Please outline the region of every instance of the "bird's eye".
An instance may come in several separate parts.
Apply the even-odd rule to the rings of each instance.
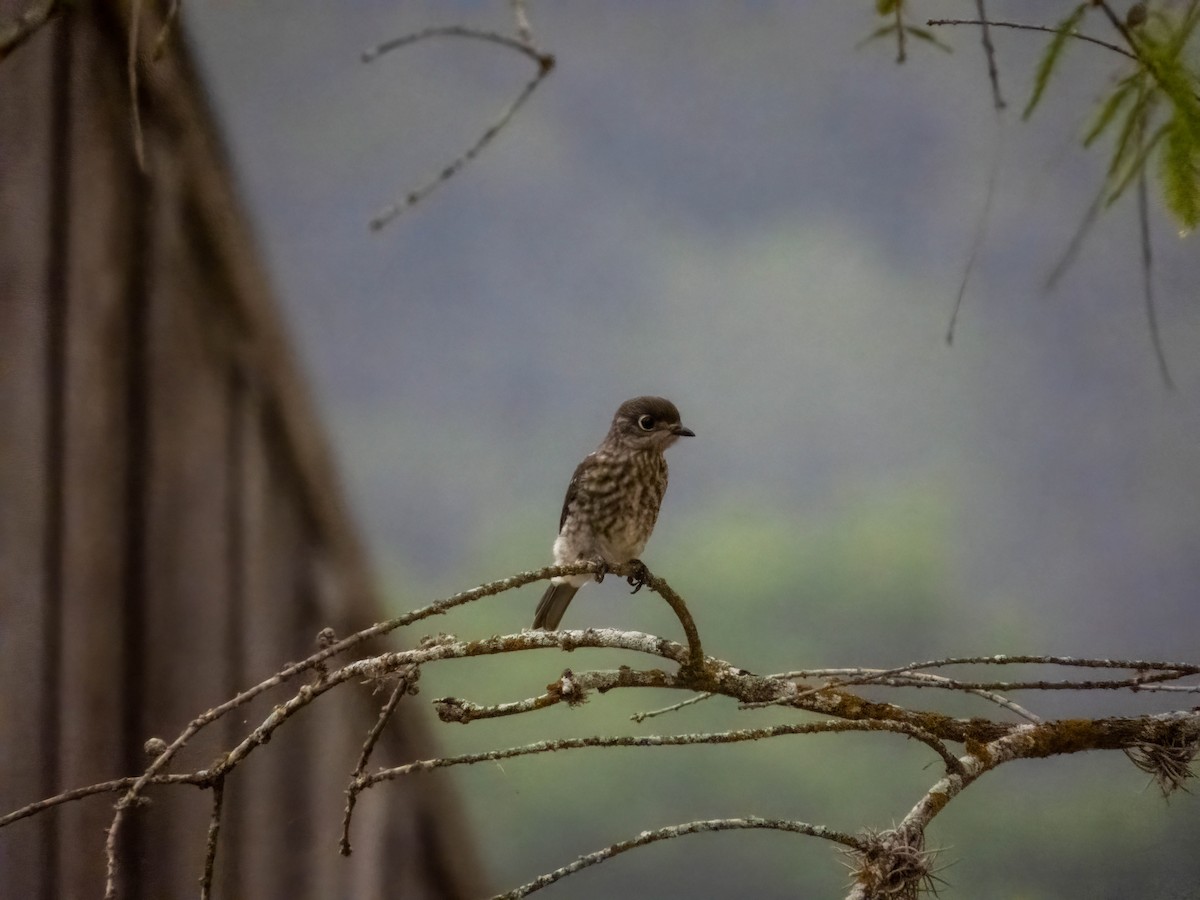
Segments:
[[[636,421],[640,429],[648,432],[653,430],[656,424],[654,418],[649,415],[643,415]]]

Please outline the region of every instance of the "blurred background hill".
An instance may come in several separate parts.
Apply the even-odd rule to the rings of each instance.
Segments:
[[[1078,143],[1120,61],[1096,46],[1071,46],[1032,123],[1018,121],[1043,38],[996,32],[1006,113],[994,112],[976,32],[939,31],[954,53],[911,42],[905,66],[885,40],[854,48],[875,26],[872,3],[532,3],[534,36],[560,63],[507,131],[470,167],[378,235],[365,224],[376,209],[423,182],[474,140],[531,76],[529,60],[484,44],[431,41],[362,66],[360,50],[432,23],[511,29],[507,3],[188,3],[187,20],[265,250],[331,427],[342,470],[397,611],[546,561],[571,467],[600,439],[618,402],[641,392],[670,396],[699,437],[671,451],[672,485],[645,561],[688,599],[710,652],[756,671],[905,662],[980,652],[1195,660],[1200,619],[1200,254],[1153,200],[1159,321],[1178,391],[1163,389],[1147,332],[1132,195],[1099,220],[1074,266],[1052,293],[1044,285],[1097,191],[1108,159]],[[821,822],[837,828],[889,827],[936,777],[926,754],[894,737],[819,736],[744,747],[564,754],[424,777],[458,777],[498,890],[642,830],[692,818],[759,813]],[[981,780],[939,819],[948,898],[1193,897],[1200,880],[1200,805],[1189,795],[1165,804],[1132,765],[1117,756],[1015,765]],[[825,845],[781,835],[698,836],[641,851],[565,882],[561,896],[835,896],[846,877]],[[716,701],[634,726],[626,717],[678,697],[599,697],[584,709],[437,731],[447,750],[500,746],[557,734],[688,731],[783,720],[784,713],[739,712]],[[421,697],[454,694],[482,702],[534,695],[562,669],[628,661],[577,656],[431,668]],[[579,596],[563,625],[614,625],[676,635],[666,607],[610,581]],[[462,610],[435,626],[462,635],[514,631],[529,624],[538,591],[534,588]],[[996,188],[952,348],[943,337],[993,177]],[[1129,698],[1020,697],[1046,716],[1132,708]],[[973,3],[920,3],[920,16],[974,14]],[[989,3],[993,18],[1027,18],[1030,4]]]

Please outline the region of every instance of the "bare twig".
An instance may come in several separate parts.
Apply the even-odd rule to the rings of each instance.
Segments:
[[[647,571],[645,584],[649,589],[663,597],[677,617],[684,631],[689,646],[688,668],[697,669],[703,664],[704,656],[697,627],[684,601],[666,582]]]
[[[520,746],[456,756],[420,760],[360,776],[357,781],[358,789],[362,790],[384,781],[434,769],[496,761],[549,752],[618,747],[635,748],[681,746],[704,744],[727,744],[762,740],[780,736],[827,733],[870,732],[890,732],[904,735],[922,742],[938,753],[951,771],[960,767],[958,759],[948,752],[943,743],[917,727],[902,723],[866,721],[831,720],[822,722],[792,723],[748,729],[690,734],[599,736],[542,741]]]
[[[138,776],[130,776],[64,791],[51,797],[36,801],[6,814],[0,817],[0,829],[17,821],[40,813],[57,806],[103,793],[114,793],[126,791],[138,780]],[[179,784],[205,785],[209,780],[206,772],[183,774],[156,775],[149,780],[148,784],[156,785]]]
[[[710,692],[706,692],[691,697],[677,703],[653,710],[637,712],[630,716],[631,721],[639,723],[647,719],[654,718],[701,702],[709,699],[716,695]]]
[[[496,895],[491,900],[515,900],[528,895],[580,870],[605,861],[626,851],[661,841],[696,833],[748,829],[769,829],[786,831],[829,840],[857,850],[865,849],[865,843],[859,838],[821,826],[796,821],[747,817],[741,818],[696,821],[643,832],[634,838],[616,843],[600,850],[580,857],[573,863],[540,876],[532,881],[506,893]]]
[[[451,25],[453,26],[433,26],[383,42],[361,53],[361,62],[368,63],[389,52],[429,39],[446,37],[476,40],[496,44],[519,52],[533,60],[541,67],[553,68],[553,57],[547,56],[533,46],[520,39],[510,37],[496,32],[486,31],[465,26]]]
[[[976,7],[980,24],[981,40],[987,62],[989,78],[992,89],[994,106],[996,110],[1001,110],[1007,107],[1000,90],[998,70],[996,63],[995,49],[991,39],[988,19],[985,6],[985,0],[976,0]]]
[[[974,719],[958,719],[929,711],[915,712],[893,704],[869,702],[856,695],[830,690],[804,695],[791,682],[755,675],[710,658],[699,676],[682,666],[676,676],[657,669],[638,671],[625,666],[617,670],[564,674],[569,691],[560,680],[542,695],[514,702],[483,707],[458,698],[442,698],[434,701],[441,720],[465,724],[476,720],[516,715],[562,703],[577,704],[584,701],[590,692],[602,693],[619,688],[664,688],[686,690],[710,690],[738,700],[745,706],[768,705],[789,705],[799,709],[840,718],[894,722],[918,727],[945,741],[989,740],[1008,732],[1011,726]],[[535,647],[613,647],[663,656],[682,663],[686,656],[685,648],[650,635],[606,629],[591,629],[573,632],[527,632],[467,643],[457,642],[442,648],[445,653],[460,656],[512,652]],[[387,654],[388,660],[419,661],[406,654]],[[364,673],[375,661],[368,660],[356,665],[364,666]]]
[[[211,895],[214,870],[222,817],[224,797],[225,777],[222,775],[215,778],[212,783],[212,809],[207,833],[205,858],[203,872],[200,881],[201,885],[200,900],[208,900]]]
[[[595,572],[595,563],[578,563],[567,566],[551,566],[492,582],[442,600],[363,630],[315,653],[302,661],[286,667],[262,682],[198,716],[156,757],[144,773],[133,781],[117,804],[106,835],[105,848],[108,883],[115,892],[116,854],[117,840],[127,809],[138,803],[141,793],[170,762],[195,734],[229,712],[302,673],[316,668],[326,660],[371,639],[434,615],[440,615],[460,605],[558,575]]]
[[[903,683],[904,678],[923,669],[965,665],[993,664],[997,665],[1020,664],[1054,665],[1071,667],[1133,669],[1140,674],[1123,679],[1067,681],[1051,681],[1045,680],[974,682],[947,679],[945,685],[957,690],[974,691],[1053,690],[1142,689],[1144,685],[1200,674],[1200,667],[1183,663],[1085,659],[1049,656],[992,656],[988,657],[961,657],[927,661],[889,669],[807,670],[785,673],[788,678],[826,677],[830,673],[850,675],[797,693],[746,705],[751,708],[793,702],[836,688],[883,683],[890,679],[896,679],[896,686],[922,686],[933,682]]]
[[[1066,249],[1047,277],[1044,288],[1049,291],[1054,289],[1062,277],[1075,261],[1086,237],[1097,220],[1103,208],[1108,191],[1106,183],[1100,189],[1085,213],[1080,223],[1068,244]]]
[[[1053,27],[1023,23],[989,20],[985,23],[982,19],[930,19],[926,24],[931,27],[940,26],[982,26],[986,24],[990,27],[997,27],[1057,34],[1059,29]],[[1135,60],[1139,59],[1135,54],[1115,44],[1077,32],[1071,32],[1069,36],[1078,40],[1093,44]]]
[[[1144,303],[1151,343],[1154,352],[1162,382],[1168,390],[1174,390],[1174,384],[1166,358],[1157,321],[1153,281],[1152,249],[1149,220],[1147,176],[1144,165],[1139,172],[1137,183],[1137,200]]]
[[[948,346],[953,344],[957,320],[979,252],[983,245],[990,216],[992,203],[996,190],[997,176],[1000,164],[1002,142],[998,140],[993,146],[992,159],[986,189],[984,203],[977,222],[969,253],[945,335],[945,341]],[[1002,123],[998,122],[998,127],[1002,128]]]
[[[361,779],[370,760],[373,749],[402,697],[413,691],[419,672],[415,666],[400,671],[397,682],[365,740],[357,763],[351,777],[351,781],[346,791],[347,801],[344,813],[342,835],[339,847],[341,854],[345,856],[351,855],[352,849],[349,835],[353,813],[359,791],[356,787],[357,782]]]
[[[1068,667],[1126,669],[1145,672],[1152,671],[1174,671],[1180,676],[1200,674],[1200,664],[1164,661],[1107,659],[1049,655],[1030,655],[996,654],[991,655],[952,657],[913,663],[891,669],[871,670],[878,675],[890,675],[935,668],[965,665],[1046,665]],[[800,670],[791,677],[815,677],[814,673],[830,670]]]
[[[911,687],[940,686],[965,692],[1035,690],[1047,691],[1068,690],[1079,690],[1083,691],[1128,689],[1136,691],[1156,682],[1174,680],[1185,676],[1171,671],[1133,676],[1123,679],[1087,680],[1076,681],[1066,680],[1052,681],[1046,680],[1012,681],[965,681],[946,678],[941,686],[935,682],[915,679],[907,679],[903,676],[892,676],[895,683],[891,686]],[[821,692],[833,687],[883,683],[878,679],[864,675],[861,679],[852,679],[812,688],[797,696],[802,697]],[[1188,690],[1194,692],[1200,690],[1200,686],[1189,686]]]
[[[555,57],[538,49],[527,41],[528,25],[523,5],[519,4],[515,6],[518,23],[518,32],[525,32],[518,38],[462,26],[446,26],[432,27],[382,43],[362,54],[362,62],[369,62],[388,52],[428,39],[445,37],[477,40],[497,44],[524,54],[537,64],[536,73],[501,114],[469,149],[446,165],[437,175],[423,185],[405,195],[403,199],[387,206],[370,220],[371,230],[379,230],[458,173],[461,169],[477,157],[505,127],[553,69],[555,64]]]
[[[906,672],[887,676],[881,679],[870,681],[872,685],[891,687],[912,688],[930,687],[960,691],[978,696],[1006,709],[1029,721],[1037,723],[1043,721],[1040,717],[1021,706],[1010,699],[990,690],[967,686],[960,682],[944,676],[920,672]],[[857,674],[873,670],[855,669],[840,669],[836,670],[822,670],[821,678],[833,675]],[[815,677],[811,674],[803,675],[796,673],[780,673],[777,677],[795,678],[800,677]]]

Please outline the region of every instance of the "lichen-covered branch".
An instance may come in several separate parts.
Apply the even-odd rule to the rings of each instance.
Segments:
[[[1122,750],[1138,768],[1152,775],[1165,794],[1185,785],[1200,744],[1200,710],[1153,715],[1043,720],[996,691],[1198,690],[1199,663],[1097,659],[1052,656],[951,656],[890,668],[858,667],[802,669],[765,676],[703,653],[699,629],[682,598],[663,580],[647,572],[646,584],[670,605],[683,628],[686,644],[652,634],[608,628],[520,632],[467,639],[444,633],[421,638],[414,647],[347,659],[364,642],[498,594],[555,576],[597,571],[595,562],[527,571],[456,594],[341,639],[322,631],[316,652],[196,717],[171,741],[151,737],[146,746],[153,759],[142,774],[61,793],[0,817],[0,827],[100,792],[120,795],[104,842],[107,864],[106,893],[115,894],[119,861],[116,850],[120,828],[151,786],[196,785],[211,791],[212,807],[205,845],[202,893],[210,890],[229,774],[274,738],[298,712],[344,686],[366,683],[391,690],[364,741],[348,783],[341,850],[350,852],[349,830],[357,796],[365,790],[416,772],[566,751],[729,744],[801,735],[885,732],[918,740],[938,754],[945,772],[894,829],[851,837],[817,825],[752,818],[707,820],[646,832],[550,872],[504,896],[521,896],[629,849],[689,833],[744,828],[777,828],[831,839],[845,845],[854,859],[854,898],[911,897],[932,879],[932,853],[925,848],[925,829],[943,808],[986,772],[1005,762],[1096,750]],[[487,705],[449,696],[431,701],[443,722],[465,724],[485,719],[528,714],[562,704],[575,708],[612,690],[671,689],[687,695],[682,704],[717,694],[737,701],[740,717],[766,707],[824,716],[824,721],[802,721],[689,734],[596,736],[546,741],[464,755],[413,761],[368,773],[371,754],[401,700],[414,693],[417,673],[444,660],[493,657],[533,651],[585,652],[594,648],[630,653],[630,664],[607,670],[558,669],[541,694]],[[310,678],[235,741],[211,767],[191,772],[168,772],[179,751],[202,729],[303,674]],[[939,711],[868,699],[853,690],[868,687],[875,689],[929,687],[976,695],[1026,722],[951,717]],[[1031,666],[1118,672],[1118,677],[987,680],[929,671],[998,666]],[[633,575],[628,566],[613,566],[616,575]]]
[[[1132,718],[1076,719],[1015,727],[1011,733],[985,744],[969,744],[958,771],[949,771],[926,792],[896,828],[881,834],[869,853],[858,854],[854,885],[847,900],[882,900],[889,897],[915,897],[931,873],[924,850],[926,827],[947,805],[977,779],[1000,764],[1017,759],[1032,759],[1087,750],[1120,749],[1135,753],[1135,764],[1154,775],[1161,785],[1169,782],[1177,787],[1191,774],[1189,765],[1200,746],[1200,710]],[[1162,748],[1166,763],[1154,761],[1153,748]]]

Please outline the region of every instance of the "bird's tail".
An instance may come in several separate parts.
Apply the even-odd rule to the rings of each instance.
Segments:
[[[552,630],[556,629],[567,607],[579,588],[569,583],[551,583],[542,597],[535,613],[533,628],[538,629]]]

